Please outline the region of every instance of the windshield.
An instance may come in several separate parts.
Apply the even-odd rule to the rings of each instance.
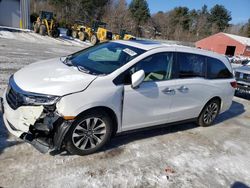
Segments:
[[[86,73],[100,75],[105,75],[111,73],[122,66],[136,57],[140,55],[145,52],[145,50],[113,42],[108,42],[110,43],[103,43],[83,50],[69,56],[65,59],[64,63],[68,65],[72,65],[78,67],[79,70]]]

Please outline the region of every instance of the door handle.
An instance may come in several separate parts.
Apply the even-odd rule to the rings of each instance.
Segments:
[[[181,86],[181,87],[177,89],[181,92],[188,92],[189,88],[188,88],[185,86]]]
[[[168,94],[174,94],[175,92],[175,90],[170,88],[164,88],[166,89],[162,90],[163,93]]]

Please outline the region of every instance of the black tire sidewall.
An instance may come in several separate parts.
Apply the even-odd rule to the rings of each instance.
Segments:
[[[65,140],[66,149],[72,154],[82,155],[86,155],[94,153],[99,150],[105,145],[108,143],[111,137],[112,133],[112,121],[108,114],[104,112],[93,111],[82,115],[75,120],[72,124],[69,130],[66,135]],[[79,123],[85,119],[90,118],[94,118],[92,117],[96,117],[101,119],[106,125],[106,134],[102,141],[99,145],[94,148],[86,150],[81,150],[77,148],[74,144],[72,140],[72,135],[74,130]]]
[[[53,30],[52,31],[52,37],[57,38],[60,36],[60,30],[59,29],[55,29]]]
[[[39,27],[38,23],[35,23],[34,26],[34,31],[35,33],[39,33]]]
[[[66,35],[69,36],[73,35],[72,34],[72,30],[68,29],[67,30]]]
[[[45,25],[40,25],[39,30],[39,34],[40,34],[44,36],[46,32],[46,28]]]

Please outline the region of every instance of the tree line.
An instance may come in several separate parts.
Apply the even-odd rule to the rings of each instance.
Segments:
[[[189,41],[193,42],[213,34],[220,32],[225,32],[250,37],[250,18],[247,23],[241,24],[230,24],[231,19],[232,21],[231,13],[222,5],[217,4],[210,9],[205,5],[198,10],[194,9],[191,10],[184,6],[177,7],[169,11],[160,11],[154,14],[151,14],[146,0],[133,0],[128,5],[126,0],[33,0],[31,4],[31,11],[36,14],[41,10],[49,10],[55,12],[59,23],[63,26],[74,23],[75,20],[81,20],[90,25],[95,20],[106,22],[108,25],[108,29],[116,33],[119,33],[121,29],[124,29],[137,37],[143,37],[157,39],[185,41]]]

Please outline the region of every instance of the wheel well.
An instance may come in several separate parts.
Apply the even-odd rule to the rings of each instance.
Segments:
[[[220,104],[220,108],[219,111],[221,109],[221,105],[222,105],[221,101],[222,101],[220,97],[216,96],[212,98],[208,101],[207,102],[204,107],[211,101],[214,100],[218,100]]]
[[[214,100],[218,100],[220,104],[220,107],[219,112],[221,108],[222,103],[221,105],[221,101],[222,101],[220,97],[216,96],[212,98],[208,101],[206,103],[203,107],[201,111],[200,112],[199,116],[197,117],[199,117],[206,106],[210,101]]]
[[[221,101],[222,101],[220,97],[216,96],[217,97],[214,97],[208,101],[208,102],[212,100],[218,100],[220,104],[220,110],[221,108],[221,104],[222,106]]]
[[[94,111],[105,111],[109,116],[112,120],[112,124],[113,128],[112,135],[113,137],[116,133],[118,128],[118,120],[116,115],[114,111],[111,109],[107,107],[103,106],[98,106],[100,107],[94,107],[86,110],[77,115],[76,119],[80,116],[87,113]]]

